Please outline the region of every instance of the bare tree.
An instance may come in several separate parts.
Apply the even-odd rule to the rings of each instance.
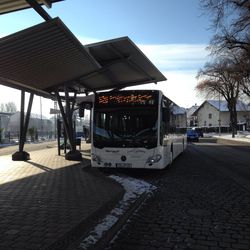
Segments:
[[[31,138],[31,142],[34,142],[35,140],[35,136],[37,131],[35,127],[32,127],[28,129],[28,134],[29,134]]]
[[[2,134],[4,130],[5,129],[0,127],[0,143],[2,143]]]
[[[242,84],[241,89],[249,98],[250,96],[250,27],[250,0],[201,0],[201,5],[204,10],[212,17],[212,27],[215,33],[212,39],[208,48],[211,51],[212,55],[218,56],[229,53],[229,51],[234,55],[234,59],[238,65],[236,67],[242,75],[245,80],[240,83]]]
[[[5,111],[5,106],[2,102],[0,105],[0,111],[3,112]]]
[[[237,129],[237,115],[236,106],[239,96],[240,90],[240,86],[242,78],[238,71],[236,70],[234,61],[232,59],[224,58],[225,59],[220,59],[211,63],[207,63],[204,68],[199,71],[197,77],[199,81],[195,89],[201,94],[205,95],[206,97],[210,97],[215,98],[219,94],[224,97],[227,102],[230,115],[230,120],[232,131],[232,137],[236,137],[235,136]]]
[[[6,112],[11,113],[15,113],[17,110],[16,104],[13,102],[9,102],[5,104],[6,110]]]
[[[235,66],[236,68],[236,70],[238,70],[242,77],[241,87],[240,85],[241,90],[244,94],[250,98],[250,58],[246,53],[242,53],[240,56],[236,57],[235,58],[236,62],[237,61]]]
[[[17,110],[16,104],[13,102],[9,102],[7,103],[1,103],[0,107],[0,111],[10,113],[15,113]]]
[[[241,91],[244,95],[250,97],[250,0],[200,0],[202,9],[209,15],[212,17],[212,24],[211,26],[214,31],[214,35],[211,40],[210,44],[208,48],[211,52],[211,55],[215,56],[215,58],[220,58],[220,64],[224,59],[222,58],[229,58],[228,62],[230,66],[226,71],[231,74],[227,75],[231,78],[231,90],[235,89],[232,84],[233,82],[237,90],[235,93],[231,92],[231,98],[234,99],[233,96],[238,97]],[[211,65],[205,65],[203,73],[206,75],[208,69],[212,66],[218,66],[218,62]],[[219,86],[216,86],[228,102],[230,94],[228,93],[227,98],[223,95]],[[221,82],[217,79],[213,79],[215,83],[221,84]],[[218,69],[221,71],[221,64]],[[201,75],[202,71],[198,74]]]
[[[249,58],[250,48],[250,0],[201,0],[201,5],[204,10],[212,17],[212,27],[215,32],[215,34],[210,44],[213,46],[213,50],[216,54],[219,50],[228,49],[239,49],[243,50],[247,53]]]

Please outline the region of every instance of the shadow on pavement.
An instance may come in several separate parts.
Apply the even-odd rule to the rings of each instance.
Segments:
[[[31,161],[27,161],[28,164],[32,164],[31,165],[36,167],[47,172],[53,171],[53,169],[42,165]]]
[[[21,166],[21,172],[25,171],[29,176],[30,166],[46,171],[43,173],[35,174],[24,178],[16,176],[16,180],[7,182],[6,178],[11,174],[15,175],[15,166],[8,169],[1,168],[0,178],[3,178],[0,187],[0,201],[1,205],[0,210],[0,249],[64,249],[79,237],[84,235],[87,231],[115,205],[122,196],[124,191],[120,185],[102,176],[97,176],[88,171],[82,171],[82,164],[77,164],[57,169],[53,169],[34,162],[28,161],[26,165]],[[17,170],[16,175],[20,174]]]

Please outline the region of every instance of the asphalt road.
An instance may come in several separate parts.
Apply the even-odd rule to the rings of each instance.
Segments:
[[[123,174],[146,180],[158,187],[157,191],[143,203],[139,209],[131,216],[123,228],[109,244],[105,249],[203,249],[250,249],[250,191],[249,187],[250,177],[250,146],[232,146],[222,145],[215,143],[195,143],[189,145],[187,150],[179,157],[175,160],[171,169],[161,171],[125,170],[109,170],[117,174]]]
[[[224,174],[230,177],[239,184],[246,188],[250,193],[250,146],[234,145],[230,145],[230,146],[213,143],[209,143],[207,144],[203,143],[198,145],[192,148],[198,152],[199,152],[213,163],[213,167],[220,171]]]

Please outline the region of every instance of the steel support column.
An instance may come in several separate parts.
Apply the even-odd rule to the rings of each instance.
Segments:
[[[62,103],[62,99],[58,91],[54,91],[59,105],[60,110],[63,120],[65,131],[69,140],[70,147],[70,151],[65,155],[65,159],[70,160],[78,160],[76,161],[82,160],[82,156],[80,152],[81,151],[76,150],[76,145],[75,136],[73,128],[73,119],[72,119],[74,108],[76,93],[71,104],[69,96],[68,88],[65,85],[65,111]]]
[[[22,161],[29,160],[30,158],[30,154],[24,151],[23,151],[26,138],[27,131],[30,118],[30,115],[33,101],[34,95],[33,93],[30,93],[29,101],[27,111],[25,116],[24,108],[25,104],[25,92],[23,89],[21,92],[21,99],[20,118],[20,124],[19,147],[19,151],[15,152],[12,156],[12,160],[15,161]]]

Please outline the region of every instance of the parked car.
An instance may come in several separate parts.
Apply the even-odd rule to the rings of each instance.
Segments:
[[[196,131],[198,133],[199,137],[203,137],[203,129],[199,127],[193,127],[192,129]]]
[[[196,130],[190,129],[192,130],[188,130],[187,133],[187,140],[190,141],[197,141],[198,143],[199,139],[199,136]]]

